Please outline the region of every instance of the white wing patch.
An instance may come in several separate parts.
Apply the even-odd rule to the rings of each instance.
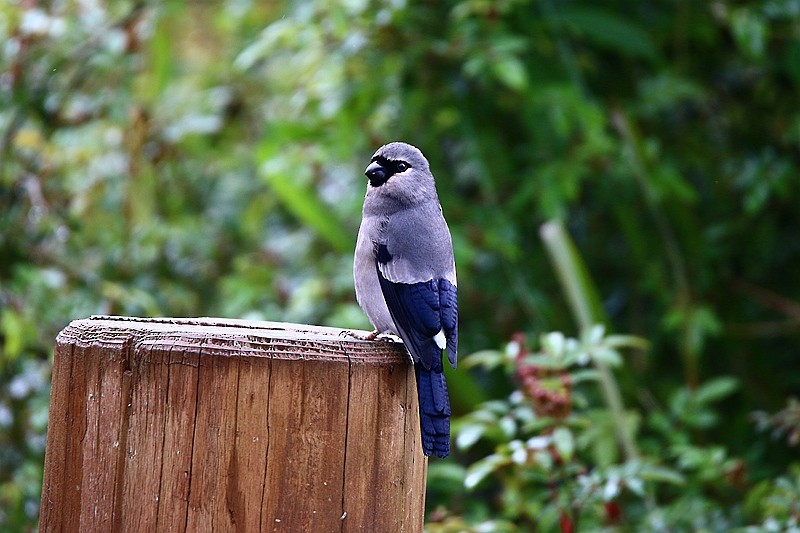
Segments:
[[[445,335],[443,330],[440,330],[433,338],[433,339],[438,347],[443,350],[446,346],[446,340]]]
[[[378,268],[385,279],[394,283],[402,283],[411,284],[428,281],[433,278],[431,273],[425,269],[415,269],[410,261],[396,256],[386,263],[380,264],[379,262]]]

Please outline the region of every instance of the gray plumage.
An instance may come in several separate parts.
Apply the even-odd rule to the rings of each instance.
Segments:
[[[449,453],[449,420],[450,410],[442,364],[442,350],[446,348],[449,361],[454,368],[457,361],[457,309],[455,264],[450,233],[442,211],[428,162],[418,149],[405,143],[395,142],[381,147],[375,153],[365,173],[369,179],[355,253],[354,277],[357,300],[376,330],[376,334],[391,333],[399,335],[403,340],[415,365],[420,401],[423,449],[426,455],[433,453],[443,457]]]

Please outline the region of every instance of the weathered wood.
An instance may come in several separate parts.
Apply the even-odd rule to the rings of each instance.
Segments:
[[[341,334],[339,329],[276,323],[210,319],[135,319],[115,317],[96,317],[71,323],[57,336],[40,521],[40,531],[261,531],[422,532],[427,462],[420,449],[415,384],[405,351],[399,344],[361,341]]]

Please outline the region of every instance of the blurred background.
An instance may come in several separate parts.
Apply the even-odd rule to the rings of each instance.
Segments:
[[[449,375],[457,449],[450,459],[430,462],[427,531],[797,531],[800,514],[800,406],[793,396],[800,388],[800,1],[794,0],[739,2],[542,0],[129,2],[12,0],[0,4],[0,530],[29,531],[37,527],[54,337],[72,320],[95,314],[234,317],[369,328],[353,296],[352,255],[366,181],[362,172],[377,146],[396,139],[418,145],[430,160],[454,240],[459,279],[461,366]]]

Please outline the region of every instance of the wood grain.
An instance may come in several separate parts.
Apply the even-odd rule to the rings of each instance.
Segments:
[[[213,319],[145,319],[114,317],[94,317],[73,322],[59,334],[56,343],[40,524],[40,531],[361,531],[422,532],[427,462],[420,449],[415,385],[407,354],[401,344],[359,341],[334,328],[266,322]]]

